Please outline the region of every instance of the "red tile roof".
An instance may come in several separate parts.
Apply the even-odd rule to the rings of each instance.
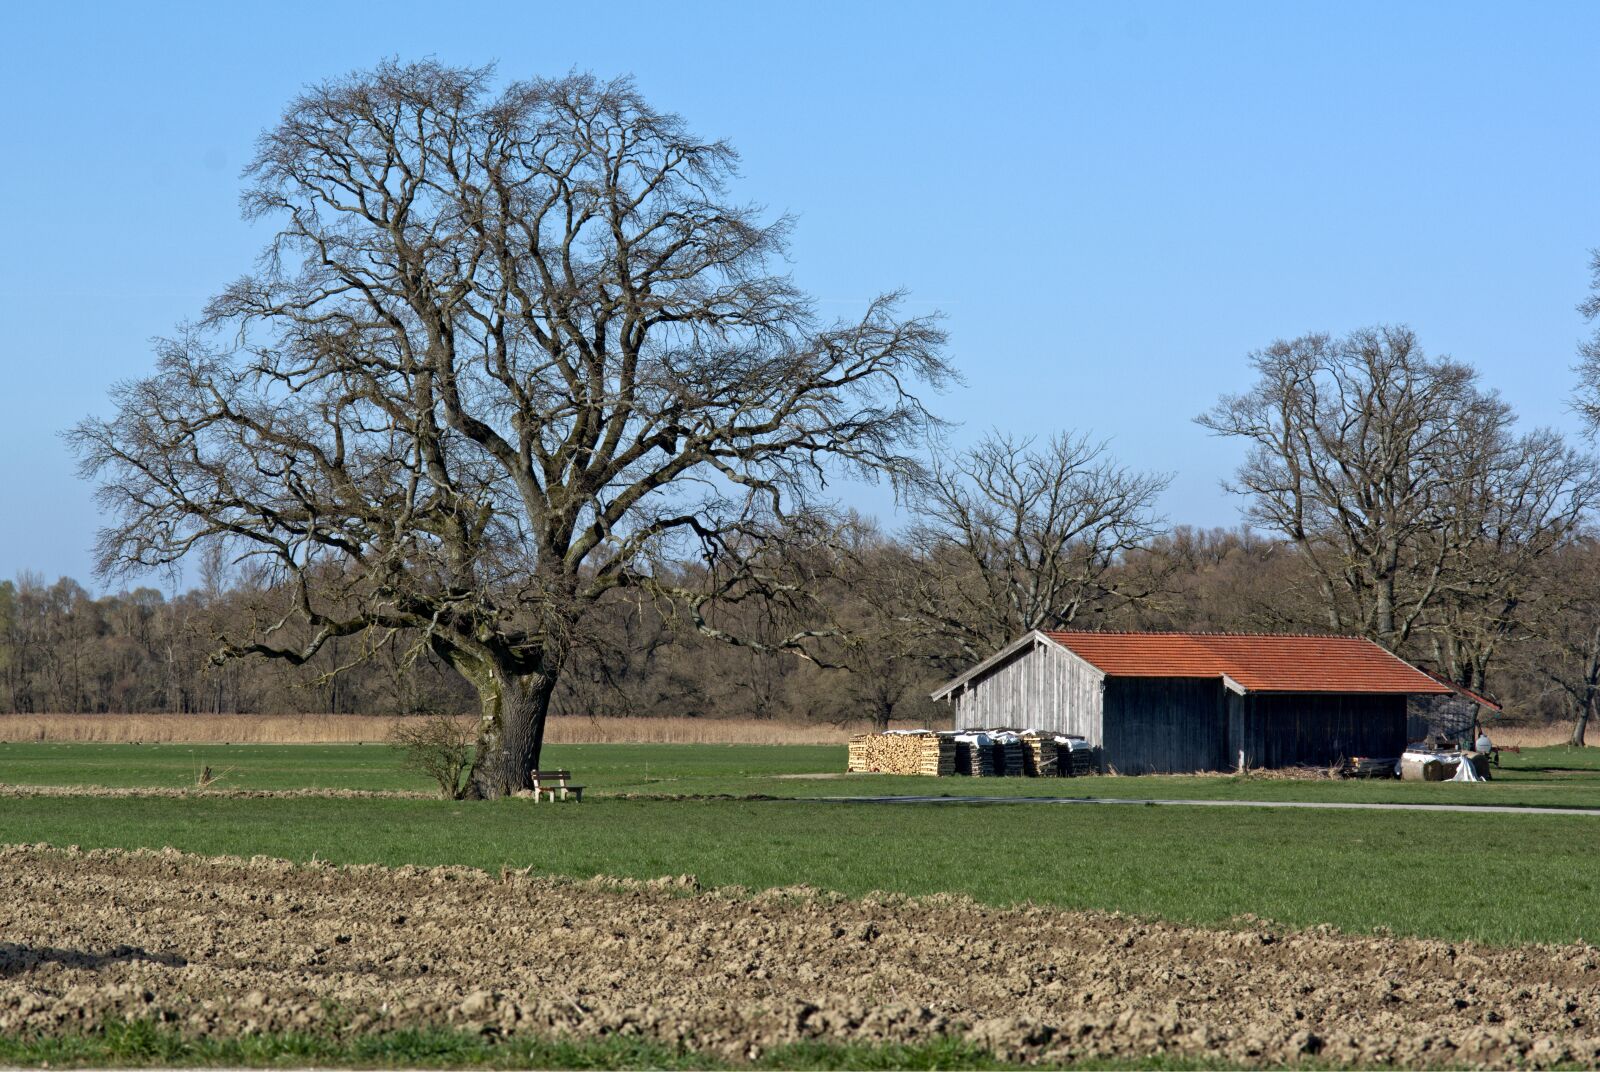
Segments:
[[[1340,636],[1180,633],[1051,632],[1046,635],[1110,676],[1155,677],[1228,677],[1248,691],[1387,694],[1444,694],[1451,689],[1367,639]]]

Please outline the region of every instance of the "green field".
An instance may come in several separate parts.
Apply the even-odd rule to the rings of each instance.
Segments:
[[[1504,765],[1487,784],[1412,783],[1393,780],[1307,781],[1221,776],[1098,777],[1079,779],[940,779],[844,774],[845,748],[841,746],[627,745],[552,745],[545,750],[544,766],[571,768],[592,795],[715,795],[805,798],[852,795],[986,795],[1475,804],[1600,808],[1600,749],[1540,748],[1504,756]],[[0,742],[0,784],[188,787],[203,766],[211,766],[221,788],[248,789],[334,788],[429,791],[431,783],[402,769],[397,753],[386,745],[145,745]]]
[[[477,1031],[443,1028],[333,1037],[323,1034],[260,1034],[231,1037],[198,1037],[148,1021],[132,1021],[95,1032],[23,1039],[0,1035],[0,1063],[22,1067],[154,1067],[285,1067],[553,1069],[732,1070],[740,1069],[871,1070],[960,1069],[966,1070],[1051,1069],[1051,1064],[1019,1065],[1001,1061],[977,1046],[951,1039],[920,1045],[842,1045],[815,1042],[777,1047],[753,1061],[734,1063],[710,1053],[681,1050],[633,1038],[616,1037],[576,1040],[516,1036],[496,1039]],[[1223,1061],[1154,1054],[1143,1060],[1095,1061],[1091,1067],[1101,1070],[1205,1070],[1229,1068]]]
[[[838,769],[839,748],[592,745],[550,748],[548,760],[572,767],[595,795],[581,805],[534,805],[525,801],[465,803],[397,798],[195,798],[14,797],[0,803],[0,841],[127,848],[172,846],[189,851],[382,864],[460,864],[580,877],[695,874],[703,884],[763,887],[805,884],[851,894],[960,892],[994,905],[1023,901],[1123,911],[1208,925],[1249,913],[1294,926],[1325,922],[1356,931],[1387,926],[1404,933],[1505,942],[1600,941],[1594,891],[1600,880],[1600,817],[1093,806],[918,806],[823,803],[805,797],[833,793],[930,791],[1338,799],[1395,798],[1600,803],[1600,773],[1589,754],[1527,753],[1493,785],[1242,781],[1228,778],[962,779],[857,778],[816,780],[781,776]],[[244,788],[293,787],[424,788],[419,779],[399,772],[393,751],[377,746],[222,746],[0,745],[0,781],[180,786],[199,762],[229,772],[221,784]],[[625,793],[744,796],[740,799],[629,799]]]

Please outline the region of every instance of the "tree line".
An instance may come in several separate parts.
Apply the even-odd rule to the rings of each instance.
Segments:
[[[475,707],[480,717],[469,796],[494,797],[528,787],[551,711],[897,717],[925,713],[928,684],[1034,627],[1294,628],[1362,634],[1470,686],[1496,686],[1526,705],[1594,705],[1584,604],[1594,463],[1553,431],[1520,432],[1510,408],[1464,362],[1432,357],[1400,326],[1280,341],[1250,356],[1258,382],[1198,418],[1247,450],[1234,484],[1252,529],[1223,534],[1170,530],[1154,509],[1168,477],[1129,470],[1100,443],[1068,430],[1037,439],[998,431],[966,450],[936,449],[946,428],[933,400],[959,380],[939,317],[907,315],[893,290],[830,322],[784,270],[792,221],[733,197],[738,153],[651,106],[631,81],[579,74],[499,84],[492,70],[393,61],[307,88],[262,137],[246,174],[245,213],[275,228],[263,257],[157,348],[153,372],[115,387],[111,417],[82,421],[69,437],[106,510],[96,573],[110,585],[199,561],[213,582],[164,601],[143,590],[96,601],[28,578],[7,590],[7,703],[54,706],[260,707]],[[909,520],[892,534],[830,506],[826,483],[840,472],[891,482]]]
[[[1248,523],[1232,530],[1166,526],[1156,507],[1169,478],[1122,466],[1102,443],[1074,434],[1034,442],[994,432],[966,451],[936,453],[905,493],[906,526],[892,533],[861,516],[812,513],[750,557],[764,583],[746,590],[749,574],[689,558],[655,564],[664,585],[695,600],[615,590],[574,620],[564,639],[571,661],[551,699],[552,713],[873,721],[938,719],[943,712],[926,697],[933,685],[1033,628],[1331,632],[1366,636],[1459,684],[1499,696],[1519,717],[1571,720],[1579,742],[1600,698],[1600,540],[1588,525],[1600,481],[1593,459],[1549,430],[1518,432],[1513,412],[1464,362],[1429,357],[1406,328],[1380,328],[1279,342],[1249,357],[1258,377],[1250,392],[1225,397],[1196,420],[1248,448],[1232,484]],[[73,580],[0,582],[0,704],[8,711],[93,711],[434,713],[471,710],[477,694],[413,629],[330,637],[303,662],[218,657],[241,623],[272,622],[290,644],[308,643],[311,623],[284,624],[301,593],[264,570],[234,569],[216,546],[200,559],[200,585],[169,598],[148,587],[95,598]],[[338,591],[352,579],[331,569],[315,586],[343,614]]]

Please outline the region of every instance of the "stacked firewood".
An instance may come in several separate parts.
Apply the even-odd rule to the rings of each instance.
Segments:
[[[847,769],[852,772],[871,772],[903,775],[948,776],[955,773],[955,741],[931,733],[898,733],[857,735],[850,738]]]

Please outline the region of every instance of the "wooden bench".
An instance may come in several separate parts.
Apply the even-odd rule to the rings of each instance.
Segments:
[[[557,799],[565,801],[570,793],[577,803],[581,803],[584,786],[571,784],[571,772],[567,770],[552,770],[550,771],[534,771],[531,775],[533,786],[533,798],[536,803],[543,797],[554,803]]]

